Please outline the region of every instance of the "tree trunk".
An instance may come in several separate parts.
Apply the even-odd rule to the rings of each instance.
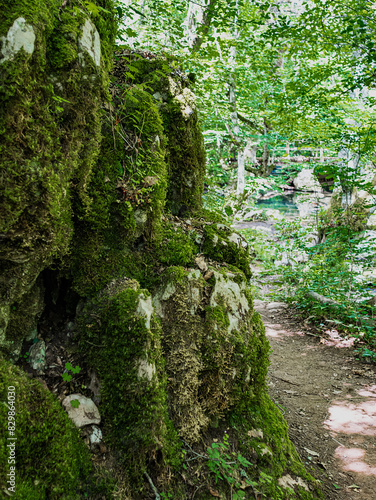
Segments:
[[[203,0],[200,2],[196,2],[190,1],[189,3],[187,17],[185,22],[186,28],[186,38],[190,49],[194,52],[199,50],[209,30],[213,16],[215,4],[217,0]]]

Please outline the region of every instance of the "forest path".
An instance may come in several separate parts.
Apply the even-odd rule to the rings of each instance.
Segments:
[[[289,426],[289,433],[303,462],[311,474],[322,481],[325,500],[376,500],[376,367],[359,362],[355,359],[351,340],[342,339],[335,330],[328,330],[325,334],[316,332],[314,327],[299,324],[292,314],[283,304],[266,302],[264,296],[264,301],[255,300],[255,309],[261,314],[273,352],[269,372],[269,393],[272,399],[280,408]]]

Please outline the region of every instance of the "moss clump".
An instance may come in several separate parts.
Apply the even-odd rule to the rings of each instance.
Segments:
[[[89,225],[96,231],[115,225],[126,230],[128,242],[144,234],[147,239],[153,240],[159,231],[161,215],[166,193],[166,165],[164,159],[164,139],[162,122],[157,108],[150,94],[137,87],[128,88],[121,82],[118,84],[123,92],[114,96],[114,106],[107,111],[108,123],[104,124],[101,154],[89,187],[92,200],[88,213],[83,215],[82,219],[85,225]]]
[[[152,458],[157,462],[157,451],[161,453],[160,463],[155,466],[162,466],[176,459],[177,440],[167,415],[166,400],[166,378],[160,342],[161,333],[159,324],[154,317],[149,293],[145,290],[140,290],[137,282],[125,278],[113,282],[93,300],[86,304],[78,320],[78,341],[80,350],[86,354],[87,363],[98,375],[102,385],[101,392],[101,411],[103,415],[108,439],[111,445],[121,453],[121,459],[133,481],[139,481]]]
[[[241,270],[247,278],[250,278],[252,274],[250,268],[250,261],[248,245],[243,244],[244,241],[242,237],[223,224],[212,224],[210,225],[205,225],[203,229],[205,238],[203,246],[203,253],[216,261],[230,264]]]
[[[60,1],[4,2],[0,24],[0,36],[6,39],[10,29],[20,23],[22,28],[35,38],[33,48],[10,53],[10,57],[0,59],[0,152],[1,162],[0,193],[0,232],[2,236],[0,301],[11,308],[22,303],[22,296],[30,291],[41,271],[51,264],[54,258],[60,258],[68,252],[74,229],[73,219],[74,199],[88,200],[88,183],[99,152],[101,125],[101,103],[108,95],[108,69],[111,65],[110,48],[113,43],[116,29],[113,0],[104,0],[95,4],[106,8],[93,18],[79,0],[73,0],[62,8]],[[100,39],[101,63],[96,62],[82,42],[86,24]],[[12,337],[19,329],[15,315],[4,315],[0,321],[8,324],[7,343],[12,342]]]
[[[222,224],[226,224],[227,222],[226,218],[220,214],[209,210],[205,208],[200,208],[200,209],[194,212],[193,215],[194,218],[201,219],[201,218],[208,222],[212,222]]]
[[[201,384],[200,375],[202,369],[201,350],[204,325],[198,313],[201,309],[205,282],[202,278],[199,271],[188,271],[180,267],[171,267],[164,274],[162,278],[162,285],[153,298],[153,302],[157,313],[161,318],[163,333],[162,343],[168,379],[168,401],[169,413],[180,436],[188,442],[197,442],[200,438],[202,431],[206,429],[209,422],[208,416],[204,413],[199,395],[199,389]]]
[[[81,483],[90,473],[91,465],[89,454],[77,430],[57,401],[37,380],[28,378],[21,371],[4,360],[0,357],[0,393],[1,401],[5,403],[0,405],[0,459],[3,466],[0,470],[0,481],[2,487],[7,487],[8,460],[9,454],[8,442],[7,417],[8,409],[6,405],[9,387],[14,387],[16,415],[16,481],[16,497],[21,500],[42,499],[79,498],[77,493]]]
[[[35,50],[31,55],[22,50],[9,60],[2,63],[0,90],[1,113],[0,118],[1,130],[6,132],[1,137],[3,196],[0,215],[0,231],[7,234],[7,245],[27,254],[34,251],[44,252],[45,256],[63,254],[67,249],[73,231],[70,195],[72,191],[71,186],[73,179],[81,197],[86,195],[87,181],[99,151],[100,125],[100,104],[106,93],[106,77],[103,69],[109,65],[108,53],[103,46],[102,65],[98,68],[87,52],[83,51],[84,62],[79,63],[79,42],[83,27],[90,14],[81,11],[80,2],[73,2],[59,12],[61,5],[58,1],[47,2],[39,1],[27,7],[23,4],[6,4],[6,12],[0,27],[1,33],[5,35],[15,19],[22,16],[35,33]],[[114,22],[102,22],[99,15],[96,22],[104,29],[100,34],[107,45],[111,44],[114,31]]]
[[[164,57],[154,58],[144,57],[142,53],[135,54],[126,49],[116,52],[115,75],[122,74],[132,75],[132,83],[140,86],[152,94],[155,102],[158,106],[163,123],[164,135],[167,139],[166,150],[166,159],[168,172],[167,179],[167,207],[175,214],[181,214],[187,211],[199,210],[202,206],[202,196],[206,166],[206,158],[203,138],[198,121],[198,116],[195,108],[194,97],[189,89],[190,81],[186,75],[179,70],[178,63],[172,59]],[[181,99],[185,100],[188,95],[192,99],[190,115],[183,116]]]
[[[260,483],[259,489],[270,498],[283,500],[298,499],[307,500],[323,498],[318,482],[307,473],[288,435],[288,427],[281,413],[270,399],[265,390],[256,400],[242,407],[235,407],[230,417],[230,421],[235,431],[235,438],[239,443],[239,448],[242,454],[252,462],[256,458],[251,454],[257,454],[257,464],[255,480]],[[288,474],[299,479],[294,489],[282,487],[278,480]]]
[[[169,184],[167,198],[168,202],[168,206],[174,214],[183,214],[186,212],[194,212],[202,207],[202,196],[204,185],[204,177],[206,169],[206,158],[203,139],[198,120],[197,111],[194,111],[193,115],[185,120],[181,113],[180,109],[170,103],[170,107],[162,110],[166,133],[169,140],[167,154],[167,158],[169,173]]]
[[[202,350],[203,356],[202,398],[205,403],[205,408],[212,418],[224,418],[233,407],[240,409],[247,406],[265,391],[265,382],[269,360],[270,345],[265,336],[265,332],[260,316],[252,311],[252,300],[241,272],[236,280],[235,274],[224,271],[214,271],[210,301],[206,308],[205,337]]]
[[[195,243],[190,235],[185,233],[180,227],[175,227],[171,225],[165,225],[162,232],[162,236],[160,241],[156,247],[156,257],[162,263],[174,266],[186,266],[192,264],[194,257],[198,251],[198,247]]]

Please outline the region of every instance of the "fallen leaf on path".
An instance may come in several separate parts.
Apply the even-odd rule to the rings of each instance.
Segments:
[[[287,394],[293,395],[297,395],[298,393],[297,391],[289,390],[283,390],[283,392],[285,392]]]
[[[355,484],[348,486],[349,489],[360,489],[360,486],[359,486]]]

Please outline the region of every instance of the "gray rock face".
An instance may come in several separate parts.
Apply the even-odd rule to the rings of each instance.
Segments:
[[[100,66],[101,56],[100,36],[96,28],[88,18],[83,26],[82,35],[79,40],[79,48],[87,52],[91,57],[97,66]]]
[[[5,61],[13,59],[18,52],[22,49],[27,53],[31,55],[34,51],[35,39],[35,35],[33,27],[29,24],[27,24],[25,18],[19,17],[14,22],[8,32],[6,37],[2,37],[2,44],[0,64],[4,63]]]
[[[297,190],[314,192],[317,193],[322,193],[323,190],[313,172],[313,169],[305,169],[298,173],[297,177],[293,181],[294,185]]]
[[[215,271],[214,273],[215,279],[215,283],[210,300],[210,306],[215,307],[220,303],[225,304],[227,311],[229,321],[228,330],[229,334],[233,330],[237,330],[239,327],[239,322],[243,322],[250,308],[248,301],[244,294],[246,287],[246,283],[242,282],[240,285],[232,279],[236,276],[231,273],[227,273],[227,277],[225,277],[221,274]]]
[[[97,407],[92,400],[80,394],[71,394],[63,400],[62,404],[68,415],[75,425],[80,428],[90,424],[100,424],[101,418]],[[77,408],[72,405],[72,401],[76,400],[79,402],[79,406]]]
[[[103,435],[102,437],[102,432],[100,428],[94,425],[93,424],[91,433],[89,436],[90,444],[93,445],[98,444],[102,441]]]

